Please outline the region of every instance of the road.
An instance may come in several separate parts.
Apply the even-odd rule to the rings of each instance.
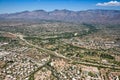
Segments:
[[[113,69],[113,68],[117,70],[120,70],[120,67],[118,67],[114,66],[114,67],[110,65],[99,64],[95,63],[86,62],[80,61],[75,61],[62,55],[57,53],[58,52],[54,52],[44,48],[42,48],[36,45],[34,45],[30,43],[23,38],[23,35],[17,34],[16,35],[19,39],[23,41],[28,45],[35,48],[42,50],[46,52],[50,55],[57,57],[66,59],[70,61],[70,63],[74,63],[86,65],[93,66],[106,68],[110,68]],[[11,34],[12,34],[12,33],[11,32]]]
[[[23,41],[28,45],[35,48],[42,50],[53,56],[63,58],[69,60],[70,60],[70,59],[62,55],[57,53],[58,52],[54,52],[44,48],[42,48],[36,45],[34,45],[26,41],[23,37],[23,35],[17,35],[18,38]]]

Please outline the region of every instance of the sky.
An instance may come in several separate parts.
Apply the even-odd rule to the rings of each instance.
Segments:
[[[54,11],[52,10],[59,9],[59,10],[66,9],[76,11],[86,10],[91,9],[111,9],[120,10],[120,0],[0,0],[0,14],[7,13],[12,13],[24,11],[29,10],[27,11],[39,10]]]

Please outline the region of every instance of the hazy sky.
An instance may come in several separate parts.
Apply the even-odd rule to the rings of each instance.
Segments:
[[[0,14],[3,13],[11,13],[23,11],[27,10],[31,11],[34,10],[38,10],[42,9],[47,11],[51,11],[55,9],[66,9],[76,11],[91,9],[119,9],[120,11],[120,0],[0,0]]]

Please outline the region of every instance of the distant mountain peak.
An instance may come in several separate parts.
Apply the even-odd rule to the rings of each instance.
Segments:
[[[96,9],[95,10],[91,9],[82,11],[72,11],[64,9],[60,10],[56,9],[56,10],[48,12],[44,10],[40,10],[28,11],[24,11],[16,13],[8,14],[0,14],[0,18],[3,19],[3,18],[6,19],[23,19],[21,18],[25,19],[29,19],[27,20],[32,19],[51,20],[57,20],[61,21],[74,22],[80,23],[81,22],[94,22],[105,23],[109,23],[107,22],[112,23],[110,22],[115,23],[119,23],[120,21],[120,10],[112,10]]]
[[[35,10],[32,12],[45,12],[47,11],[40,9],[42,10]]]
[[[26,10],[24,11],[20,12],[17,13],[27,13],[31,11]]]

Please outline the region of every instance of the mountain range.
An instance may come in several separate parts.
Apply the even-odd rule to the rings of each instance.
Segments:
[[[102,9],[91,10],[77,11],[73,11],[64,9],[62,10],[57,10],[46,12],[48,11],[42,10],[26,11],[14,13],[6,14],[0,14],[0,19],[29,19],[27,20],[31,19],[46,20],[56,20],[60,21],[73,22],[79,23],[84,22],[101,23],[120,23],[120,10],[100,10]]]

